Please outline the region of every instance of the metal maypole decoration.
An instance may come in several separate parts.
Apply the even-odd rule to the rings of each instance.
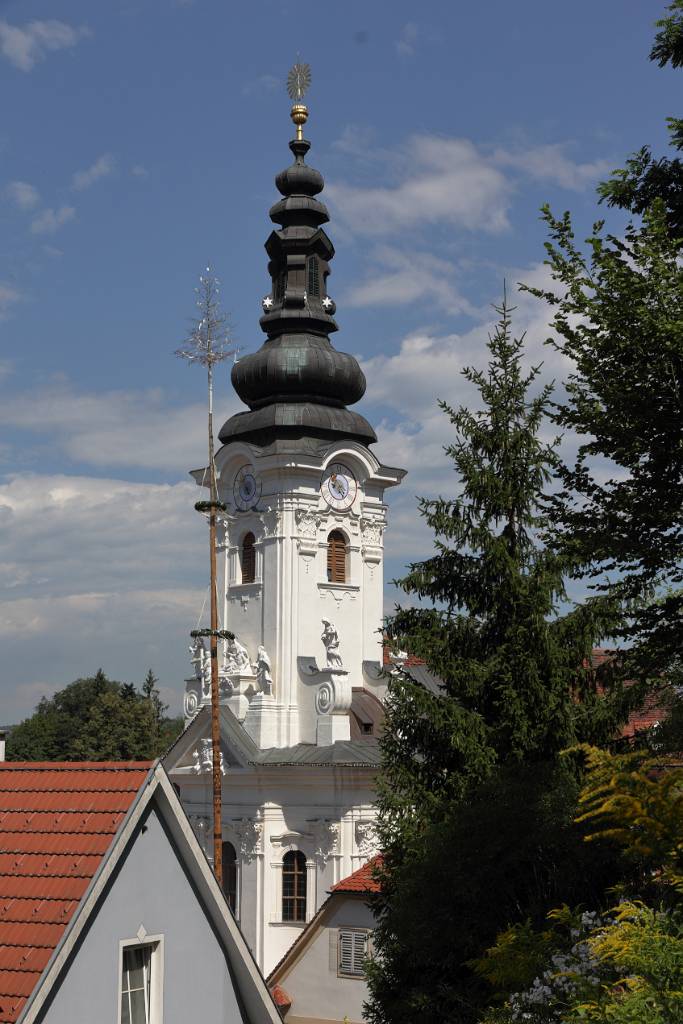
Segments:
[[[210,546],[210,628],[193,631],[192,636],[210,637],[213,824],[214,874],[222,886],[222,795],[219,702],[218,639],[232,637],[227,631],[218,629],[216,553],[216,511],[226,511],[226,506],[219,501],[214,456],[213,423],[213,366],[235,355],[237,350],[230,337],[227,317],[221,312],[219,298],[219,282],[208,266],[204,275],[200,276],[196,302],[200,315],[192,321],[192,327],[183,345],[176,351],[176,355],[192,364],[199,364],[207,368],[208,400],[208,465],[210,500],[197,502],[194,508],[203,513],[208,513]]]

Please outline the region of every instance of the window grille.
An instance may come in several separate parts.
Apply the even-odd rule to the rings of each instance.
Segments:
[[[347,551],[346,540],[343,534],[339,531],[335,530],[330,533],[328,537],[327,550],[327,576],[328,582],[342,583],[346,583],[346,569]]]
[[[224,893],[231,910],[235,915],[237,904],[237,859],[235,847],[228,841],[222,842],[222,866],[223,888]]]
[[[308,259],[308,286],[307,290],[309,295],[319,297],[320,293],[320,282],[318,258],[313,256]]]
[[[123,948],[120,1024],[151,1024],[151,980],[153,944],[143,946],[131,946]]]
[[[346,930],[340,929],[338,939],[338,973],[343,976],[360,977],[364,976],[364,963],[368,955],[368,944],[369,932],[359,930]]]
[[[307,877],[306,870],[306,858],[302,851],[288,851],[283,858],[282,883],[282,921],[304,922],[306,918]]]
[[[254,583],[256,571],[255,546],[255,538],[253,533],[249,532],[244,538],[242,544],[242,556],[241,560],[242,576],[242,583]]]

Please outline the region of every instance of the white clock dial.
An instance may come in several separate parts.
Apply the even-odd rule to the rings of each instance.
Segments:
[[[239,510],[245,511],[254,507],[259,501],[261,494],[261,482],[256,475],[252,466],[247,465],[240,468],[236,475],[233,487],[233,493],[235,504]]]
[[[340,511],[345,511],[352,506],[357,494],[357,481],[352,471],[342,463],[333,463],[324,471],[321,483],[321,493],[324,499],[331,508]]]

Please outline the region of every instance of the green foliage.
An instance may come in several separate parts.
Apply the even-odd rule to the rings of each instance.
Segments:
[[[408,595],[431,605],[398,608],[387,629],[397,645],[422,658],[443,683],[434,694],[404,674],[390,682],[382,744],[382,770],[379,782],[379,836],[384,855],[382,891],[377,901],[375,942],[379,955],[370,967],[371,1000],[365,1014],[372,1024],[475,1020],[486,989],[469,964],[510,921],[529,919],[537,923],[559,901],[575,902],[580,886],[601,893],[608,881],[598,857],[589,867],[581,837],[571,822],[578,788],[568,767],[557,767],[558,752],[581,737],[610,738],[625,708],[623,691],[599,693],[589,657],[596,640],[615,626],[620,609],[605,602],[572,609],[565,601],[566,558],[544,547],[540,538],[549,527],[546,491],[558,466],[554,448],[541,439],[551,392],[538,386],[538,369],[522,370],[523,340],[512,338],[509,311],[504,301],[496,331],[489,340],[490,364],[486,372],[467,369],[464,376],[479,389],[481,411],[440,405],[455,427],[455,440],[446,450],[454,465],[459,497],[420,501],[420,511],[435,534],[435,555],[411,568],[401,585]]]
[[[141,693],[132,685],[109,680],[100,668],[93,677],[76,680],[50,698],[42,698],[34,714],[10,731],[7,746],[7,760],[122,760],[151,759],[162,754],[182,729],[182,719],[164,718],[165,706],[160,700],[155,678],[150,670]]]
[[[578,822],[588,826],[588,840],[608,839],[617,843],[641,863],[649,875],[660,870],[662,879],[683,894],[683,768],[670,766],[642,751],[618,755],[584,745],[583,750],[587,763],[587,771],[579,802]]]
[[[611,926],[597,931],[589,941],[592,952],[600,964],[610,970],[612,977],[591,1000],[578,1002],[567,1015],[566,1021],[590,1021],[608,1024],[672,1024],[683,1021],[683,922],[678,914],[656,911],[638,902],[624,902],[616,910],[616,920]]]
[[[675,237],[683,237],[683,163],[679,157],[653,157],[650,147],[646,145],[628,159],[625,168],[614,171],[610,179],[600,185],[598,190],[601,196],[609,205],[628,211],[632,214],[643,215],[657,199],[663,204],[669,229]],[[659,29],[649,57],[663,67],[669,64],[673,68],[683,67],[683,6],[680,0],[673,0],[668,9],[669,15],[656,23]],[[669,116],[667,120],[672,147],[679,152],[683,147],[683,120]]]
[[[578,572],[591,576],[599,592],[631,601],[630,625],[625,633],[638,640],[629,669],[640,677],[665,671],[683,647],[683,424],[683,267],[680,260],[681,242],[668,233],[662,202],[656,201],[645,215],[641,226],[629,225],[623,238],[602,234],[602,223],[595,224],[587,256],[575,244],[569,213],[557,220],[546,207],[544,214],[552,239],[546,246],[553,279],[561,285],[560,292],[528,289],[554,307],[555,345],[574,365],[567,383],[567,401],[555,408],[558,424],[585,436],[574,467],[563,470],[563,488],[553,503],[558,526],[556,543],[575,563]],[[615,468],[606,480],[592,468],[598,458],[608,459]]]

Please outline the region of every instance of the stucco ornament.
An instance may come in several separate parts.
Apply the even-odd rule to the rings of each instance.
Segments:
[[[315,822],[312,829],[315,845],[314,851],[315,857],[325,864],[330,857],[332,855],[338,851],[338,846],[340,827],[338,823],[327,821]]]
[[[267,695],[271,695],[273,685],[271,661],[264,646],[259,644],[257,656],[256,671],[258,685],[261,692]]]
[[[360,526],[363,543],[367,545],[376,546],[380,546],[383,532],[384,526],[381,520],[377,518],[364,518],[360,519]]]
[[[343,664],[339,651],[339,640],[337,631],[334,625],[330,620],[322,619],[323,627],[323,631],[321,638],[326,651],[326,666],[330,669],[342,668]]]
[[[367,860],[376,854],[379,850],[379,844],[376,829],[376,825],[374,821],[357,821],[355,825],[355,837],[358,855]]]
[[[233,829],[238,840],[241,856],[248,864],[260,850],[260,846],[263,829],[263,824],[259,821],[244,818],[233,823]]]
[[[213,748],[211,739],[203,738],[200,739],[197,747],[193,753],[193,770],[199,774],[210,773],[213,769]],[[223,753],[221,750],[220,755],[220,769],[222,774],[225,774],[225,770]]]
[[[201,683],[194,679],[186,681],[186,691],[184,695],[183,708],[186,720],[193,719],[199,710],[200,704],[200,693]]]
[[[225,674],[229,675],[236,674],[248,674],[252,671],[250,657],[246,647],[236,638],[227,641],[224,670]]]
[[[295,512],[295,518],[297,529],[299,536],[306,538],[316,538],[318,531],[321,524],[321,516],[308,509],[297,509]]]
[[[203,637],[197,636],[193,640],[189,647],[190,659],[195,671],[196,678],[200,681],[202,688],[202,700],[206,700],[210,699],[211,689],[211,658]]]

